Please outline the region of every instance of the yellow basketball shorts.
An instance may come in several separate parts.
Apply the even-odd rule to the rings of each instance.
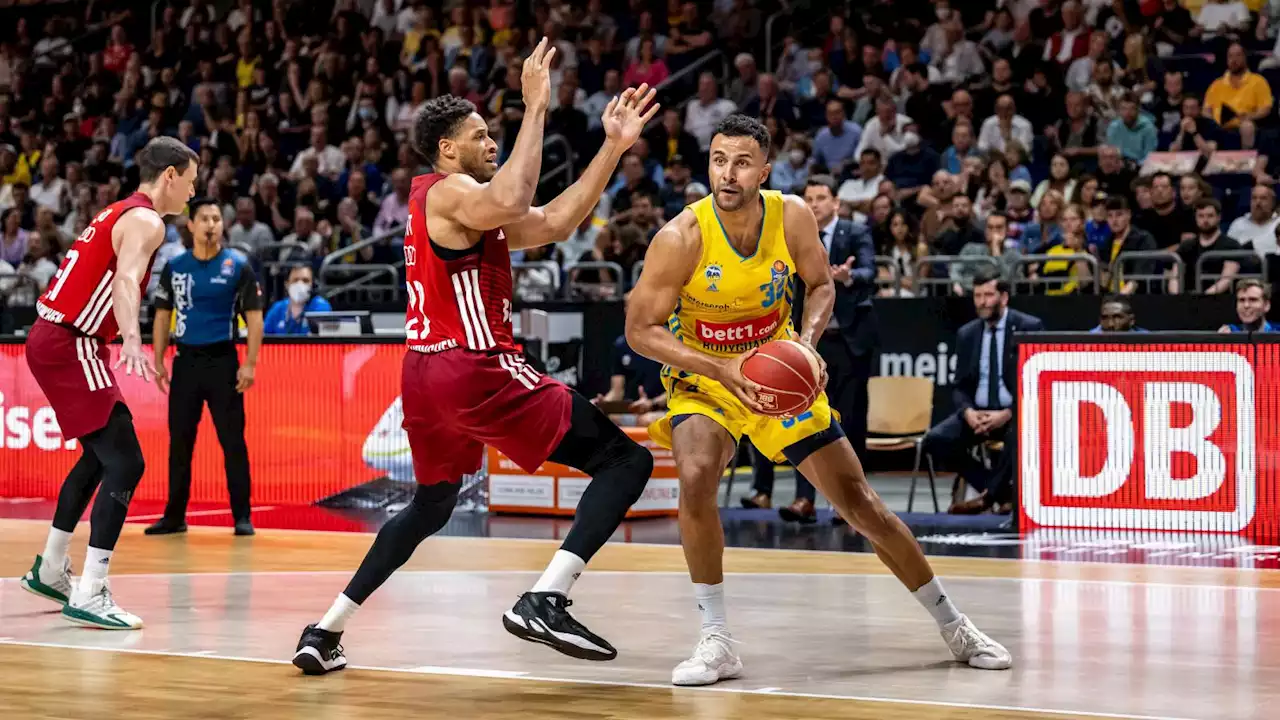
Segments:
[[[698,415],[708,417],[726,429],[738,443],[744,435],[748,437],[756,449],[775,462],[786,460],[783,450],[796,443],[824,432],[833,431],[836,437],[842,437],[837,414],[830,407],[825,393],[821,393],[809,409],[793,418],[773,418],[755,414],[746,407],[726,388],[718,382],[702,376],[681,372],[679,380],[668,380],[668,411],[666,415],[649,426],[648,431],[652,440],[663,448],[671,448],[673,421],[683,416]]]

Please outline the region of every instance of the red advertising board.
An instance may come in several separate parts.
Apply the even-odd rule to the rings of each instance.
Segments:
[[[400,363],[404,352],[403,344],[269,343],[262,348],[255,385],[246,393],[247,440],[252,470],[254,504],[307,505],[385,476],[412,482],[408,453],[399,424]],[[80,454],[75,442],[63,440],[54,415],[28,369],[22,344],[0,345],[0,497],[55,498],[63,478]],[[162,501],[167,497],[168,453],[168,399],[153,385],[117,371],[116,378],[132,413],[148,467],[135,498]],[[227,503],[222,453],[207,411],[201,423],[194,455],[192,502]]]
[[[1161,343],[1150,340],[1131,344],[1042,342],[1020,342],[1018,403],[1019,501],[1023,527],[1052,527],[1120,530],[1235,533],[1255,537],[1274,537],[1280,524],[1280,484],[1276,462],[1280,417],[1280,345],[1241,343]]]

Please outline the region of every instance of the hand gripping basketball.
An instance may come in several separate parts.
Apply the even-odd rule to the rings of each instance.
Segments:
[[[792,340],[778,340],[764,344],[742,364],[742,375],[761,388],[755,396],[762,409],[759,413],[767,416],[787,418],[803,413],[813,404],[821,390],[824,373],[819,356],[805,344]]]
[[[757,395],[762,389],[759,385],[745,376],[743,369],[746,362],[756,354],[757,349],[752,349],[738,356],[731,358],[727,358],[721,362],[721,370],[715,379],[728,390],[753,413],[760,414],[767,414],[766,408],[758,402]]]

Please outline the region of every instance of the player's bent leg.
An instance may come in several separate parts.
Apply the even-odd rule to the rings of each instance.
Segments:
[[[611,644],[588,629],[566,611],[572,602],[566,597],[574,582],[594,555],[611,537],[625,517],[627,510],[639,499],[652,473],[653,461],[651,453],[630,438],[585,397],[573,393],[570,427],[548,459],[577,469],[593,477],[578,503],[574,525],[544,573],[535,584],[503,617],[503,625],[509,632],[525,640],[545,644],[564,654],[580,659],[603,661],[615,658],[618,652]]]
[[[728,628],[724,602],[723,565],[724,536],[717,501],[721,476],[736,451],[735,439],[724,427],[709,417],[701,415],[687,415],[673,418],[672,448],[680,482],[679,519],[682,546],[694,586],[694,592],[701,618],[700,637],[690,658],[677,665],[672,671],[672,683],[676,685],[708,685],[719,681],[738,677],[742,671],[741,660],[732,646],[734,642]]]
[[[105,427],[82,438],[81,442],[92,451],[102,465],[101,487],[92,508],[89,546],[82,576],[74,588],[62,613],[64,618],[74,624],[101,629],[122,630],[140,629],[143,625],[141,618],[126,611],[115,602],[107,580],[110,560],[124,524],[133,494],[145,471],[145,461],[133,426],[131,414],[125,405],[119,403],[113,408]]]
[[[935,620],[943,637],[956,660],[980,669],[1008,669],[1012,663],[1011,656],[1005,648],[978,630],[968,618],[959,612],[944,590],[915,538],[905,524],[887,508],[868,483],[858,458],[843,433],[832,430],[804,439],[786,448],[787,457],[806,475],[839,510],[852,527],[867,538],[874,546],[877,554]]]
[[[75,528],[88,506],[101,480],[103,466],[90,448],[82,444],[82,455],[69,473],[62,486],[44,551],[36,557],[31,570],[20,580],[22,589],[56,603],[60,607],[66,604],[73,586],[72,565],[68,553],[69,544]]]
[[[345,668],[346,660],[340,641],[346,623],[375,590],[409,559],[421,542],[444,527],[453,512],[461,485],[451,482],[418,486],[412,501],[381,528],[374,542],[348,586],[318,623],[307,626],[300,639],[292,663],[309,675],[317,675]]]

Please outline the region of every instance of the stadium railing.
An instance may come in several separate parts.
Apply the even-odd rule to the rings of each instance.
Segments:
[[[554,186],[561,192],[576,180],[575,165],[575,157],[572,147],[565,136],[557,133],[544,138],[543,151],[544,159],[552,154],[547,151],[552,148],[561,148],[563,155],[563,161],[541,174],[538,181],[538,186],[541,191],[544,184],[561,175],[565,176],[563,184]],[[538,193],[540,198],[542,193]]]
[[[575,291],[585,286],[614,286],[614,292],[613,299],[621,299],[625,291],[623,266],[615,262],[609,262],[587,261],[570,263],[565,266],[566,277],[568,278],[567,289]],[[609,282],[604,281],[603,274],[600,283],[581,283],[576,280],[577,273],[583,270],[594,270],[611,273],[613,280]]]
[[[996,272],[1001,272],[1000,263],[994,258],[986,256],[936,255],[917,258],[915,266],[915,284],[918,292],[925,294],[932,294],[932,288],[941,286],[947,290],[942,295],[950,294],[950,288],[954,283],[949,274],[933,277],[929,276],[928,271],[930,267],[942,267],[944,271],[953,265],[973,266],[979,270],[983,268],[988,268]],[[931,292],[925,293],[925,289]]]
[[[1268,269],[1267,264],[1257,252],[1247,249],[1240,250],[1214,250],[1203,253],[1197,260],[1195,266],[1197,282],[1196,292],[1201,292],[1223,277],[1223,273],[1205,273],[1206,262],[1214,260],[1229,261],[1238,261],[1241,269],[1233,276],[1238,279],[1249,278],[1255,278],[1266,282],[1268,278]]]
[[[1013,262],[1013,270],[1008,278],[1011,294],[1018,294],[1020,286],[1031,288],[1033,294],[1036,286],[1043,286],[1047,289],[1059,288],[1072,281],[1079,282],[1079,278],[1071,272],[1066,276],[1034,277],[1029,276],[1031,266],[1038,266],[1048,262],[1068,262],[1073,272],[1075,263],[1083,262],[1088,265],[1091,281],[1088,288],[1079,288],[1078,292],[1086,294],[1097,294],[1101,284],[1101,272],[1096,258],[1087,252],[1068,254],[1034,254],[1021,256]],[[1023,271],[1019,272],[1020,267]]]
[[[1114,279],[1119,278],[1125,283],[1132,281],[1139,283],[1139,292],[1160,294],[1167,293],[1167,282],[1166,268],[1173,265],[1177,277],[1185,277],[1185,263],[1177,253],[1164,250],[1155,251],[1128,251],[1120,253],[1111,264],[1109,268],[1110,285],[1118,286]],[[1151,261],[1156,269],[1154,273],[1135,274],[1122,272],[1127,262]]]
[[[356,263],[352,264],[332,264],[322,267],[317,278],[320,294],[330,301],[349,292],[364,292],[363,298],[372,302],[390,302],[399,299],[403,287],[397,266],[391,264],[369,263]],[[378,278],[386,278],[382,284],[373,282]]]
[[[350,256],[365,248],[390,240],[402,242],[405,226],[400,225],[371,236],[351,245],[336,250],[321,258],[316,275],[320,292],[328,299],[357,288],[381,293],[390,290],[391,299],[398,300],[401,290],[398,271],[403,265],[403,260],[390,264],[344,263],[343,258]],[[387,268],[392,269],[391,278],[385,285],[373,283],[374,278],[387,275]],[[349,277],[335,289],[331,288],[330,279],[336,280]]]
[[[877,288],[877,293],[884,290],[890,290],[893,297],[901,296],[901,276],[897,262],[889,256],[877,255],[875,259],[876,274],[875,281]],[[883,279],[880,273],[882,267],[889,271],[889,279]]]

